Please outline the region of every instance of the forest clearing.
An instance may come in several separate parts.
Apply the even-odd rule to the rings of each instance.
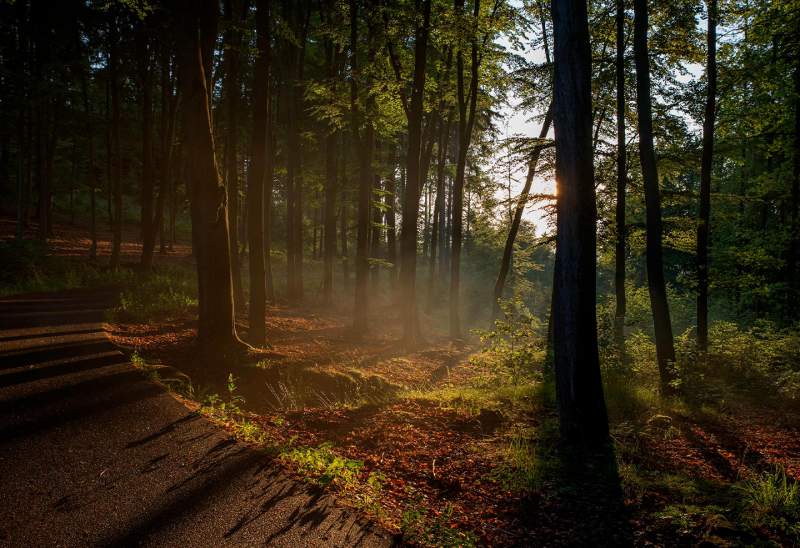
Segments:
[[[612,0],[11,0],[0,0],[0,470],[0,546],[796,546],[800,544],[800,5],[797,0]]]

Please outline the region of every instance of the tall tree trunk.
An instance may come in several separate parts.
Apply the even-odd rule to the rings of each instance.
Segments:
[[[391,287],[395,289],[398,270],[397,258],[396,227],[396,207],[397,199],[396,195],[397,191],[396,182],[396,152],[392,153],[391,171],[386,182],[386,192],[384,198],[384,203],[386,210],[387,238],[387,259],[391,264],[389,275]]]
[[[229,197],[229,230],[231,254],[231,265],[235,302],[237,309],[243,304],[244,299],[241,276],[241,260],[239,250],[239,154],[238,150],[239,138],[238,116],[241,99],[240,78],[242,35],[242,26],[249,7],[243,0],[225,0],[224,6],[227,28],[225,39],[224,58],[225,76],[223,82],[223,92],[227,122],[225,130],[225,180]]]
[[[188,179],[191,183],[192,219],[195,235],[193,242],[198,274],[199,300],[198,343],[205,356],[224,359],[236,355],[248,347],[237,337],[234,318],[233,295],[231,275],[226,190],[220,180],[215,153],[206,78],[201,44],[212,40],[206,35],[200,36],[199,29],[216,28],[214,24],[205,19],[217,17],[217,10],[207,4],[215,4],[215,0],[176,0],[176,30],[178,44],[184,135],[184,142],[186,146]]]
[[[787,267],[790,291],[789,298],[789,309],[790,317],[796,317],[798,307],[797,303],[800,296],[800,276],[797,276],[797,261],[800,254],[800,56],[795,56],[794,81],[795,100],[794,111],[794,155],[793,176],[791,195],[791,228],[789,258],[787,262]]]
[[[122,166],[120,136],[121,115],[120,111],[119,54],[119,37],[116,16],[112,21],[109,33],[109,54],[111,117],[111,135],[112,173],[111,186],[113,190],[113,203],[114,207],[113,220],[112,250],[110,264],[113,269],[119,268],[121,259],[122,220]]]
[[[447,122],[440,125],[437,153],[436,196],[434,207],[431,240],[431,250],[429,262],[428,292],[427,297],[426,308],[429,312],[433,305],[437,257],[437,253],[443,253],[438,247],[443,247],[444,233],[445,182],[446,152],[448,145],[451,122],[449,116]]]
[[[554,358],[556,377],[556,392],[562,436],[568,441],[597,446],[607,441],[608,425],[599,365],[596,317],[596,213],[592,150],[591,57],[586,0],[552,0],[555,65],[554,92],[554,120],[556,140],[557,219],[555,288],[553,318]]]
[[[625,94],[625,42],[624,37],[625,15],[625,0],[616,0],[616,85],[617,167],[616,209],[615,213],[616,231],[615,260],[615,339],[620,358],[624,357],[624,348],[625,342],[624,327],[626,311],[625,274],[626,256],[626,195],[627,173],[627,156],[625,126],[625,113],[626,109]]]
[[[421,136],[423,109],[423,100],[426,75],[427,50],[430,24],[431,0],[415,0],[416,12],[422,12],[422,24],[415,29],[414,54],[414,67],[412,88],[408,111],[408,121],[407,176],[404,190],[401,241],[401,266],[400,277],[401,291],[400,300],[404,342],[411,346],[415,345],[420,335],[416,298],[417,230],[419,211],[420,186]]]
[[[663,268],[662,225],[659,183],[653,141],[649,62],[647,41],[648,15],[647,0],[634,0],[634,57],[636,68],[636,90],[639,132],[639,149],[644,185],[646,212],[646,259],[648,278],[648,286],[654,322],[657,356],[662,392],[666,393],[673,390],[671,384],[675,377],[674,367],[675,355],[672,329]]]
[[[96,202],[96,194],[97,182],[95,170],[95,152],[92,114],[88,91],[88,78],[87,74],[89,70],[88,66],[89,62],[88,57],[86,61],[87,65],[81,73],[81,87],[84,111],[86,135],[88,143],[88,178],[90,194],[90,231],[91,243],[89,251],[89,255],[90,259],[95,259],[97,250]]]
[[[368,326],[368,295],[367,288],[369,268],[368,257],[370,211],[373,175],[372,170],[372,160],[374,149],[374,129],[371,119],[371,101],[368,101],[364,115],[364,124],[363,137],[361,132],[362,118],[358,98],[358,85],[357,80],[361,75],[358,60],[358,23],[357,2],[352,0],[351,5],[351,106],[353,138],[358,150],[359,175],[358,194],[356,258],[356,277],[354,299],[354,333],[363,334]],[[374,53],[372,32],[370,30],[368,38],[371,58]],[[369,83],[365,82],[363,86],[369,90]]]
[[[465,94],[463,53],[460,49],[457,54],[457,84],[459,117],[458,124],[458,153],[453,191],[453,232],[450,271],[450,338],[455,339],[461,338],[460,297],[460,260],[462,244],[462,232],[463,206],[466,163],[475,117],[478,87],[478,56],[477,27],[480,10],[480,0],[474,0],[474,24],[471,48],[471,78],[469,92]],[[463,12],[464,0],[455,0],[456,12]]]
[[[517,236],[532,184],[541,152],[544,148],[545,144],[539,144],[534,147],[529,163],[525,183],[517,202],[509,232],[506,241],[500,268],[494,289],[493,317],[497,317],[499,310],[499,303],[502,298],[506,280],[510,269],[514,243]],[[538,136],[540,141],[546,138],[550,128],[553,114],[553,104],[550,103]]]
[[[250,288],[249,327],[248,338],[252,344],[263,345],[265,341],[266,283],[264,244],[264,195],[265,165],[266,158],[272,152],[268,150],[267,127],[268,121],[268,88],[270,65],[270,23],[269,0],[257,0],[256,25],[258,54],[255,63],[253,91],[254,96],[252,141],[251,148],[251,162],[248,178],[247,207]]]
[[[154,171],[152,155],[153,147],[152,137],[153,131],[152,112],[153,114],[152,95],[151,56],[148,32],[145,22],[139,22],[136,32],[136,45],[142,115],[142,169],[141,192],[141,229],[143,245],[140,263],[142,270],[147,271],[152,268],[157,226],[154,222]]]
[[[700,352],[706,352],[708,344],[708,251],[710,227],[710,215],[711,175],[713,163],[714,132],[716,109],[717,70],[716,63],[716,46],[717,0],[708,0],[707,61],[707,93],[703,131],[703,142],[700,183],[700,202],[697,232],[697,271],[698,283],[697,306],[697,347]]]
[[[324,261],[323,290],[323,301],[329,305],[332,301],[334,266],[336,251],[336,205],[338,162],[338,134],[332,130],[326,137],[325,144],[325,190],[324,217],[323,221],[324,227],[323,255]]]
[[[287,297],[292,302],[300,302],[303,297],[303,273],[302,262],[303,258],[302,179],[300,174],[302,109],[302,91],[299,86],[303,78],[306,36],[310,11],[305,2],[287,2],[285,6],[287,19],[296,37],[296,41],[287,41],[287,63],[288,81],[285,86],[287,94],[286,99],[288,104],[287,195]]]
[[[160,151],[161,159],[159,167],[160,172],[159,177],[160,181],[158,199],[155,216],[153,223],[157,228],[160,238],[160,253],[165,254],[167,250],[167,240],[164,211],[167,200],[173,201],[174,187],[172,168],[174,163],[172,154],[175,128],[176,124],[177,96],[173,90],[173,80],[170,75],[171,55],[171,47],[166,38],[161,48],[161,111],[160,132],[161,136]],[[170,247],[172,246],[171,235],[170,237]]]
[[[109,229],[113,231],[114,226],[112,205],[113,201],[112,198],[114,183],[114,157],[112,141],[113,123],[111,109],[111,86],[110,69],[107,74],[105,89],[105,111],[106,133],[105,137],[106,153],[106,200],[107,218]]]
[[[373,203],[371,208],[373,215],[371,223],[370,252],[370,257],[374,259],[381,259],[381,249],[383,217],[383,212],[381,208],[381,194],[382,188],[380,175],[375,174],[373,179],[374,183],[372,191],[372,197]],[[378,294],[380,267],[376,264],[371,269],[371,281],[373,293]],[[380,156],[379,155],[376,147],[376,156]]]
[[[337,179],[338,173],[338,134],[335,127],[329,127],[325,140],[325,176],[323,222],[324,230],[323,253],[323,302],[328,305],[332,303],[334,266],[336,251],[336,196],[338,189]],[[327,73],[331,88],[331,96],[335,97],[337,88],[336,81],[338,74],[339,61],[335,45],[332,40],[327,40],[325,46]],[[327,8],[329,13],[333,11],[334,7],[332,0],[328,0]]]
[[[274,303],[275,299],[274,281],[272,273],[271,262],[272,230],[273,200],[273,190],[275,163],[275,153],[276,147],[275,136],[273,131],[274,121],[273,91],[271,74],[268,74],[266,92],[266,127],[265,140],[266,146],[264,166],[264,249],[266,285],[266,296],[268,301]]]

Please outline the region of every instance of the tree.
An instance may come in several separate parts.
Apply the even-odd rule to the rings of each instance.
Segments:
[[[616,81],[616,125],[617,139],[616,162],[617,172],[615,220],[616,228],[615,267],[615,338],[620,355],[624,355],[624,327],[626,311],[625,272],[626,242],[626,195],[627,173],[627,150],[625,136],[625,115],[626,111],[625,94],[625,39],[624,35],[625,17],[625,0],[616,0],[616,61],[615,65]]]
[[[427,51],[430,26],[431,0],[415,0],[415,10],[422,13],[421,24],[415,25],[414,54],[414,67],[410,99],[407,103],[408,137],[406,160],[406,181],[403,199],[400,251],[401,263],[400,277],[401,291],[400,299],[404,341],[409,345],[414,345],[420,336],[416,298],[417,228],[419,215],[421,138],[424,90],[426,75]]]
[[[213,50],[206,45],[216,39],[207,34],[216,28],[214,19],[219,16],[215,0],[175,0],[176,31],[178,47],[185,152],[188,158],[187,173],[191,188],[192,221],[198,277],[198,342],[205,355],[223,358],[237,355],[248,348],[237,336],[235,324],[231,273],[226,190],[220,179],[216,160],[205,67],[211,66],[203,55]]]
[[[252,140],[251,145],[251,165],[248,174],[248,192],[247,192],[250,295],[248,338],[253,345],[261,345],[265,343],[266,285],[266,271],[264,253],[264,199],[265,165],[271,155],[271,144],[267,136],[267,127],[270,122],[269,111],[271,101],[269,93],[270,65],[271,61],[270,0],[256,0],[256,24],[257,56],[255,62],[253,92],[254,96]]]
[[[225,0],[224,7],[227,27],[225,35],[224,60],[225,74],[223,81],[223,96],[225,104],[226,117],[225,140],[225,180],[229,197],[229,235],[231,239],[231,263],[235,300],[237,306],[244,301],[241,276],[241,263],[239,255],[238,223],[239,211],[239,128],[238,123],[241,98],[240,82],[241,62],[242,28],[249,5],[242,0]]]
[[[158,225],[154,209],[154,188],[155,172],[153,160],[153,122],[152,58],[148,22],[142,20],[137,22],[136,37],[136,46],[142,116],[142,135],[141,214],[142,251],[140,264],[144,271],[151,269]]]
[[[594,445],[605,443],[608,435],[608,424],[600,373],[597,337],[596,302],[596,213],[592,151],[591,61],[586,0],[552,0],[552,13],[554,36],[554,117],[556,153],[557,214],[556,263],[554,280],[553,343],[557,398],[561,433],[566,440]]]
[[[667,393],[673,390],[675,352],[663,265],[661,204],[659,184],[653,140],[652,113],[650,90],[650,66],[647,41],[648,21],[648,11],[647,0],[634,0],[634,57],[636,69],[636,93],[639,133],[639,150],[644,186],[646,213],[646,257],[648,285],[655,331],[657,357],[662,393]]]
[[[374,108],[373,98],[368,98],[363,119],[359,103],[358,78],[362,77],[358,56],[358,21],[357,0],[351,0],[350,38],[351,58],[351,82],[350,93],[353,140],[357,147],[358,165],[357,237],[356,244],[356,278],[354,300],[354,333],[361,334],[367,329],[368,297],[367,288],[369,268],[368,256],[370,209],[373,178],[372,161],[375,139],[374,126],[371,118]],[[370,62],[374,62],[374,34],[370,24],[368,39],[369,47],[368,57]],[[363,85],[367,91],[371,85],[371,79],[367,77]],[[360,127],[364,126],[363,133]]]
[[[698,283],[697,306],[697,345],[699,351],[706,352],[708,344],[708,247],[710,227],[710,210],[711,174],[713,162],[714,132],[716,109],[717,70],[716,65],[716,44],[717,0],[708,0],[707,63],[706,71],[707,83],[707,93],[703,131],[703,145],[701,163],[700,190],[700,205],[697,232],[697,273]]]
[[[323,299],[326,304],[332,303],[334,267],[336,251],[336,201],[338,172],[339,138],[335,124],[330,124],[325,139],[325,173],[323,227],[323,257],[324,261],[323,280]],[[339,56],[337,48],[332,37],[327,37],[325,44],[326,75],[329,80],[331,98],[328,105],[332,110],[337,91],[337,79],[339,75]],[[327,0],[326,9],[322,11],[328,25],[333,26],[338,22],[334,17],[334,4],[333,0]]]
[[[112,251],[110,263],[112,268],[119,269],[121,258],[122,222],[122,164],[120,138],[121,113],[120,109],[119,58],[119,40],[118,19],[115,9],[112,15],[108,37],[109,42],[108,61],[111,110],[110,131],[110,151],[113,156],[110,158],[111,168],[111,176],[109,185],[113,190],[114,201]]]

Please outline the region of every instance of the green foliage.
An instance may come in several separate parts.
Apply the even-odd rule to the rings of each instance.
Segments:
[[[785,470],[777,466],[772,472],[766,472],[742,482],[737,487],[747,511],[757,520],[762,520],[766,517],[784,517],[788,519],[800,520],[800,484],[787,476]]]
[[[495,321],[494,329],[487,331],[477,330],[483,347],[483,352],[476,358],[481,364],[489,366],[500,382],[509,382],[516,385],[525,379],[535,378],[537,374],[537,366],[541,365],[545,357],[546,345],[540,320],[517,298],[512,301],[503,301],[500,305],[503,317]]]
[[[280,456],[283,460],[292,464],[299,473],[306,475],[322,485],[333,484],[346,489],[354,489],[358,484],[360,471],[363,467],[363,462],[339,456],[332,450],[333,446],[331,443],[324,443],[317,447],[298,447],[290,448],[282,452]],[[380,480],[376,477],[372,481],[373,486],[380,486]]]
[[[222,424],[231,430],[238,439],[251,443],[263,444],[266,440],[266,434],[261,427],[253,421],[250,414],[242,410],[240,406],[244,404],[244,398],[237,394],[236,378],[229,373],[226,384],[227,393],[227,399],[223,399],[219,395],[211,393],[203,395],[199,412],[209,418]]]
[[[452,526],[453,505],[448,504],[438,513],[429,512],[416,501],[412,501],[403,511],[401,523],[401,529],[404,541],[425,546],[450,547],[470,547],[477,546],[479,542],[478,537],[470,531]]]

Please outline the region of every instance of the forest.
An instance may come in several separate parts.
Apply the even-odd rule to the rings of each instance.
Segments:
[[[0,469],[0,544],[36,545],[517,546],[800,546],[800,0],[0,0]]]

